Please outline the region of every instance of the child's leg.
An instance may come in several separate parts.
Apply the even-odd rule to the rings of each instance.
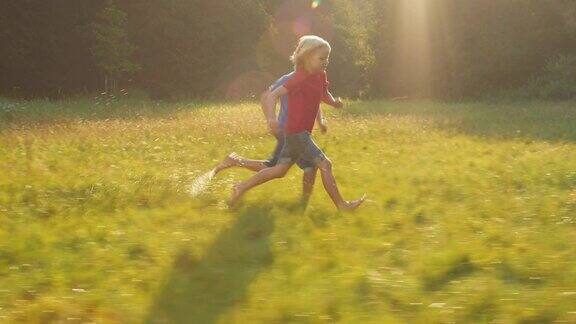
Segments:
[[[241,167],[257,172],[265,168],[267,168],[266,164],[267,160],[253,160],[242,157],[233,152],[226,157],[220,164],[213,169],[215,175],[224,170],[231,167]]]
[[[299,168],[303,171],[303,200],[308,200],[308,199],[312,192],[315,181],[317,170],[316,163],[311,159],[299,158],[296,163]]]
[[[308,168],[304,170],[303,177],[303,195],[306,196],[310,196],[312,193],[318,169],[315,167],[311,167],[313,168]]]
[[[345,201],[342,197],[337,186],[332,170],[332,163],[328,158],[324,158],[316,165],[319,167],[322,179],[323,184],[326,191],[329,195],[338,209],[343,210],[353,210],[363,203],[365,198],[364,196],[359,199],[352,201]]]
[[[309,200],[312,193],[318,169],[315,167],[310,167],[312,168],[307,168],[303,170],[303,190],[301,202],[304,204],[307,204]]]
[[[234,166],[241,167],[257,172],[261,171],[262,169],[276,165],[281,151],[284,145],[285,140],[284,135],[277,135],[276,138],[276,144],[271,160],[253,160],[244,158],[233,152],[226,157],[219,165],[214,168],[214,176],[223,170]]]
[[[276,178],[280,178],[283,177],[293,164],[291,163],[280,163],[272,167],[263,169],[247,180],[243,182],[236,184],[233,188],[233,192],[228,202],[228,206],[233,206],[242,196],[245,192],[256,186]]]

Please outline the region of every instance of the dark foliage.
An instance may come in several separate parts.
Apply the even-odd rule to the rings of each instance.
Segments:
[[[309,0],[262,1],[258,0],[215,1],[209,0],[131,0],[119,1],[90,0],[0,1],[0,95],[20,97],[60,97],[101,91],[105,76],[118,69],[119,88],[139,89],[156,98],[183,97],[233,99],[256,96],[276,77],[292,69],[287,59],[301,34],[317,34],[329,40],[334,48],[329,71],[334,93],[350,97],[392,97],[479,98],[505,94],[554,99],[574,98],[574,78],[557,64],[572,62],[576,56],[576,2],[569,0],[514,0],[504,1],[482,0],[444,0],[432,1],[410,0],[323,0],[315,10]],[[110,35],[109,43],[101,35]],[[113,5],[115,10],[104,10]],[[106,13],[116,16],[107,18]]]

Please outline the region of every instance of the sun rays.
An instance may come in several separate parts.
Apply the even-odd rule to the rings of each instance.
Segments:
[[[395,69],[394,74],[398,76],[399,83],[398,86],[399,94],[411,96],[419,96],[426,97],[432,94],[432,84],[431,74],[432,56],[431,45],[430,18],[430,3],[426,0],[405,0],[400,2],[397,9],[398,21],[397,31],[398,45],[395,60]]]

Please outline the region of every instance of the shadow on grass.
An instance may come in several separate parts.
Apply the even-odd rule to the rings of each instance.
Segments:
[[[156,101],[144,99],[131,99],[87,98],[54,101],[48,100],[39,100],[25,101],[0,98],[0,129],[11,126],[34,125],[46,125],[79,120],[97,121],[118,120],[159,119],[170,118],[178,114],[202,108],[207,108],[233,104],[241,104],[242,102],[188,101]]]
[[[231,227],[224,230],[200,260],[195,260],[187,248],[182,248],[176,257],[171,271],[161,289],[146,321],[150,323],[215,323],[220,315],[244,299],[248,288],[262,270],[271,265],[273,261],[273,257],[270,247],[270,236],[274,228],[274,218],[268,213],[271,207],[267,205],[262,205],[255,207],[249,207],[239,215],[237,220]]]
[[[365,102],[351,103],[345,113],[350,116],[387,115],[391,117],[399,116],[403,117],[412,116],[426,120],[441,129],[454,130],[459,133],[473,136],[506,140],[517,139],[529,141],[534,140],[539,140],[555,142],[576,142],[576,102],[528,102],[506,103],[449,103],[417,101],[394,102],[388,101]]]

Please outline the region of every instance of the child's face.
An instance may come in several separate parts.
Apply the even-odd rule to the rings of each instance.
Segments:
[[[326,47],[320,47],[320,48],[313,50],[307,60],[306,65],[308,72],[313,73],[318,73],[326,70],[327,65],[329,64],[329,60],[330,50]]]

